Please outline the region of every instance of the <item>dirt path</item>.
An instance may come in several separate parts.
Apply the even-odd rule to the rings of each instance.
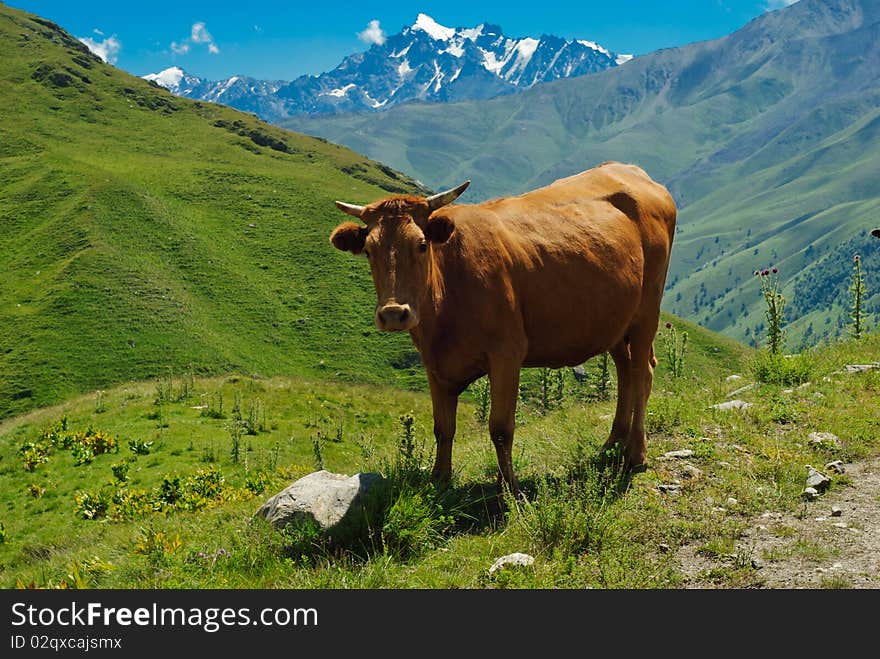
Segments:
[[[688,578],[687,586],[693,588],[718,587],[711,581],[711,572],[719,566],[737,564],[752,570],[748,585],[780,589],[813,588],[880,588],[880,458],[865,462],[845,465],[849,483],[831,491],[794,513],[766,512],[757,518],[737,543],[737,554],[721,558],[708,558],[697,552],[694,546],[682,548],[677,555]],[[832,507],[840,508],[839,515],[832,515]]]

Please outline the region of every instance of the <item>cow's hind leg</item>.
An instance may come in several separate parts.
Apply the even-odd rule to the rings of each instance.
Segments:
[[[622,339],[609,350],[615,364],[617,376],[617,399],[616,410],[610,433],[605,445],[606,449],[615,447],[619,443],[626,440],[630,432],[633,416],[633,403],[632,380],[631,374],[632,368],[630,349],[626,339]]]
[[[623,456],[627,467],[632,470],[642,470],[646,467],[647,457],[647,446],[645,424],[647,405],[653,383],[653,373],[656,362],[653,349],[653,342],[657,323],[653,322],[639,327],[630,334],[631,371],[632,381],[631,385],[633,408],[632,424],[623,446]]]

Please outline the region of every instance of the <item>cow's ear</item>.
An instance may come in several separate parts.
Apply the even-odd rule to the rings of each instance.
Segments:
[[[337,227],[332,233],[330,237],[331,243],[338,249],[342,251],[348,251],[354,254],[359,254],[363,251],[366,237],[368,231],[367,227],[351,222],[346,222]]]
[[[434,215],[428,221],[424,233],[427,240],[436,243],[445,243],[450,237],[454,231],[455,227],[454,221],[447,217],[442,215]]]

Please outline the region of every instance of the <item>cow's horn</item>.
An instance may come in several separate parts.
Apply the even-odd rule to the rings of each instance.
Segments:
[[[871,234],[872,236],[880,238],[880,228],[878,228],[873,230],[872,230]]]
[[[366,207],[363,206],[351,204],[339,201],[335,201],[335,204],[338,209],[345,213],[354,216],[360,219]]]
[[[446,205],[451,203],[465,191],[470,184],[470,179],[457,187],[431,196],[426,198],[430,210],[433,211]]]

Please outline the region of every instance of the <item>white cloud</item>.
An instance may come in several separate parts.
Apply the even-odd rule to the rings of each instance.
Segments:
[[[765,7],[767,11],[777,10],[791,5],[799,0],[766,0]]]
[[[383,45],[386,40],[386,36],[380,25],[380,20],[371,20],[362,32],[357,33],[358,38],[362,41],[368,44]]]
[[[97,41],[89,37],[79,38],[79,41],[85,44],[92,53],[96,55],[105,62],[113,65],[117,61],[118,55],[122,48],[121,42],[113,35],[101,41]]]
[[[195,43],[206,43],[211,44],[213,40],[210,34],[207,30],[204,22],[197,22],[192,25],[191,32],[191,40]]]
[[[219,48],[214,41],[204,22],[200,21],[192,24],[190,36],[179,42],[172,42],[170,45],[172,52],[179,55],[187,54],[190,50],[192,44],[202,44],[206,45],[209,53],[214,54],[220,54]]]

